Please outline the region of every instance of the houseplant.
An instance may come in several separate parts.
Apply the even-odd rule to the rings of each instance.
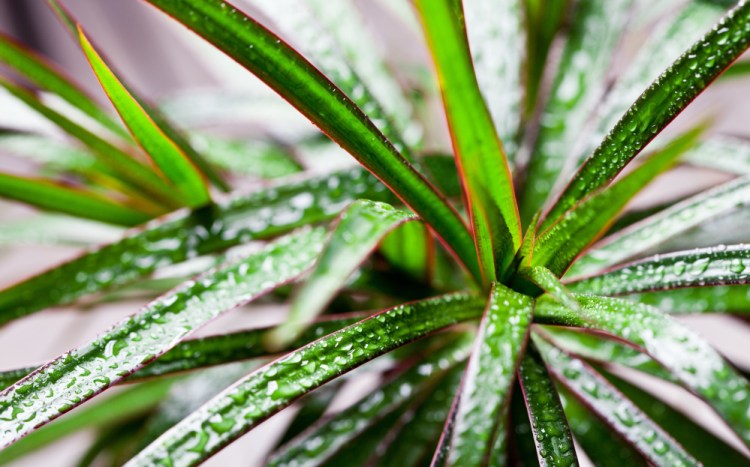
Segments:
[[[246,194],[232,194],[210,145],[206,151],[123,81],[59,3],[49,2],[75,37],[127,130],[42,60],[5,38],[0,59],[41,89],[58,95],[104,129],[86,128],[45,104],[37,95],[4,79],[1,83],[13,95],[69,133],[84,148],[52,168],[75,176],[73,185],[10,175],[0,177],[1,194],[47,209],[134,228],[118,240],[0,291],[0,320],[3,324],[49,307],[139,284],[157,270],[198,257],[214,257],[214,265],[162,294],[94,340],[40,367],[3,372],[6,389],[0,395],[0,433],[6,457],[44,443],[42,426],[117,384],[133,384],[120,403],[124,410],[93,447],[87,461],[115,445],[135,465],[199,463],[298,399],[302,408],[268,463],[500,465],[506,463],[577,464],[573,437],[596,464],[683,464],[747,462],[742,452],[615,371],[623,366],[676,384],[701,397],[746,444],[750,441],[748,382],[739,370],[671,314],[747,311],[748,248],[742,245],[717,246],[648,257],[649,250],[745,204],[750,189],[744,176],[655,211],[617,217],[631,199],[652,180],[682,160],[742,172],[735,161],[749,152],[742,140],[704,138],[706,121],[670,138],[653,139],[750,46],[750,5],[714,1],[674,2],[663,20],[643,18],[649,7],[626,0],[576,2],[417,0],[415,5],[436,70],[455,157],[423,154],[409,124],[413,116],[388,112],[403,102],[381,87],[393,82],[381,73],[363,74],[356,68],[358,47],[333,48],[326,37],[346,36],[347,2],[312,2],[267,15],[300,37],[306,58],[257,21],[221,0],[147,0],[244,66],[283,97],[365,167],[312,176],[303,173]],[[215,378],[201,370],[212,365],[274,356],[267,364],[245,374],[199,408],[148,412],[139,419],[125,416],[136,401],[161,401],[170,385],[179,392],[185,379],[145,379],[193,370],[197,379]],[[289,317],[279,325],[189,340],[190,333],[213,318],[263,295],[290,306]],[[341,377],[375,358],[384,384],[349,408],[332,415],[322,415]],[[627,23],[656,20],[649,46],[612,85],[606,75]],[[255,239],[264,244],[226,260],[218,253]],[[298,172],[297,164],[282,154],[270,159]],[[636,168],[616,176],[649,146]],[[90,411],[115,409],[90,405]]]

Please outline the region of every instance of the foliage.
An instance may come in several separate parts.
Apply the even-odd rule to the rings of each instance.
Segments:
[[[9,128],[0,133],[0,151],[31,160],[39,170],[34,176],[0,172],[0,196],[50,212],[0,227],[2,247],[28,242],[99,246],[0,291],[0,325],[55,307],[96,307],[134,297],[145,305],[92,340],[43,364],[0,373],[0,462],[18,458],[77,431],[94,428],[101,432],[80,462],[85,466],[104,456],[129,465],[196,465],[292,404],[299,409],[278,446],[264,446],[270,465],[577,465],[583,452],[597,465],[691,465],[747,462],[750,444],[750,385],[743,373],[673,314],[750,312],[750,249],[743,245],[713,245],[663,254],[678,236],[689,242],[698,228],[740,211],[750,199],[748,185],[750,144],[741,138],[713,137],[708,120],[668,136],[662,131],[727,68],[734,79],[747,73],[747,63],[732,65],[750,45],[750,3],[715,0],[672,1],[663,9],[637,0],[417,0],[413,11],[386,0],[372,3],[386,20],[376,29],[349,0],[251,2],[257,18],[221,0],[145,0],[226,54],[287,101],[222,93],[156,105],[142,98],[58,1],[48,1],[82,51],[122,123],[50,62],[6,36],[0,36],[0,62],[34,87],[0,79],[6,93],[67,134],[64,139]],[[685,162],[723,171],[737,178],[674,203],[623,214],[630,201],[655,179]],[[198,339],[189,336],[210,320],[259,299],[290,312],[273,326],[229,331]],[[398,59],[373,48],[373,38],[402,28],[418,34],[420,23],[436,74],[399,68]],[[668,395],[641,387],[641,374],[692,392],[720,416],[735,438],[721,437],[668,404]],[[197,113],[221,117],[228,102],[246,111],[236,114],[267,127],[263,133],[230,139],[194,123]],[[438,83],[452,144],[452,156],[428,150],[435,132],[424,103],[438,97]],[[383,384],[345,409],[330,414],[329,403],[366,370],[375,373]],[[640,33],[647,38],[634,60],[623,60],[626,40]],[[289,132],[291,107],[316,126]],[[344,151],[363,166],[331,169]],[[67,103],[63,110],[48,103],[50,94]],[[115,385],[128,388],[100,401]],[[615,77],[610,69],[630,65]],[[284,114],[281,126],[269,115]]]

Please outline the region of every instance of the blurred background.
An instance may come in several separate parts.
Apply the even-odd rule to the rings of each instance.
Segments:
[[[65,4],[125,80],[143,96],[171,108],[185,119],[181,123],[217,132],[250,137],[267,134],[269,120],[278,123],[273,131],[311,133],[317,131],[248,72],[154,9],[137,0],[65,0]],[[112,304],[85,305],[42,312],[0,329],[0,370],[41,363],[93,337],[121,317],[135,312],[145,301],[137,298]],[[107,102],[83,55],[43,0],[0,0],[0,30],[54,61],[101,102]],[[407,85],[428,76],[430,65],[416,24],[405,24],[397,13],[409,8],[406,0],[380,1],[355,1],[378,48],[387,52],[389,62]],[[718,83],[701,96],[668,130],[673,134],[709,117],[715,120],[714,132],[750,138],[750,79],[740,78]],[[36,245],[4,247],[0,240],[0,288],[80,253],[81,246]],[[633,205],[642,207],[684,195],[729,179],[728,174],[686,166],[658,179]],[[746,351],[747,323],[732,317],[681,317],[735,361],[750,369],[750,356]],[[208,465],[258,465],[266,453],[258,445],[279,434],[289,413],[276,417],[214,457]],[[83,432],[53,445],[44,451],[24,458],[13,465],[74,465],[97,433]],[[0,127],[54,133],[58,131],[4,92],[0,92]],[[279,322],[279,310],[261,305],[228,314],[200,331],[201,335],[228,328],[251,327]],[[428,95],[422,112],[436,123],[426,126],[426,150],[451,150],[436,91]],[[617,74],[643,45],[643,30],[636,29],[623,45],[611,73]],[[743,232],[724,232],[720,226],[705,231],[702,241],[708,246],[721,241],[750,241],[750,228]],[[0,170],[21,173],[34,172],[33,162],[0,152]],[[18,204],[0,201],[0,224],[29,216],[34,211]],[[707,408],[692,415],[701,417],[722,434],[727,430]],[[674,404],[687,408],[705,408],[685,393],[678,393]],[[217,95],[230,96],[220,108],[201,106],[202,95],[216,103]],[[367,391],[372,378],[363,377],[351,390],[351,394]],[[351,164],[350,158],[333,150],[329,160],[336,164]],[[99,238],[117,237],[118,230],[98,232]],[[235,1],[238,7],[253,11],[245,2]]]

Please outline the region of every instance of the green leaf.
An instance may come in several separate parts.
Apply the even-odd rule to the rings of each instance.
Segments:
[[[431,390],[434,386],[451,368],[467,358],[471,351],[472,335],[464,335],[458,341],[450,342],[446,347],[432,352],[429,356],[355,404],[308,430],[302,435],[281,448],[269,458],[268,465],[277,466],[295,464],[319,464],[325,462],[343,446],[376,422],[404,405],[422,392]]]
[[[93,341],[59,357],[0,393],[0,445],[9,445],[44,424],[106,389],[173,347],[188,334],[225,311],[246,303],[284,283],[291,281],[311,267],[324,242],[325,230],[321,228],[305,229],[277,240],[256,253],[212,271],[182,285],[148,305],[137,314],[121,322]]]
[[[148,0],[151,4],[164,11],[223,51],[257,76],[299,110],[333,140],[339,144],[387,185],[408,205],[446,242],[476,279],[481,277],[470,233],[460,217],[423,177],[416,172],[347,96],[342,95],[339,89],[293,49],[255,21],[220,0]]]
[[[0,62],[4,63],[42,89],[58,95],[70,104],[108,129],[121,136],[126,136],[126,131],[109,115],[89,96],[47,60],[31,51],[4,34],[0,34]]]
[[[608,425],[592,413],[589,408],[577,399],[563,386],[558,384],[557,389],[568,420],[576,440],[583,449],[587,457],[597,466],[620,466],[625,465],[643,467],[647,465],[646,461],[635,448],[626,441]]]
[[[527,36],[526,52],[527,60],[525,73],[526,85],[525,99],[526,97],[525,113],[530,114],[534,111],[540,92],[542,77],[549,63],[548,54],[553,41],[558,34],[565,21],[570,5],[569,0],[523,0],[524,8],[524,16],[526,21],[525,28]]]
[[[745,139],[723,136],[711,138],[697,145],[685,155],[684,159],[688,162],[696,165],[726,172],[731,174],[744,175],[750,175],[750,142]]]
[[[135,160],[132,155],[93,133],[42,103],[39,99],[29,92],[0,78],[0,85],[32,109],[40,114],[91,149],[93,153],[102,163],[109,167],[127,183],[137,189],[144,190],[152,194],[162,203],[170,207],[181,206],[181,202],[169,189],[163,180],[148,167]]]
[[[0,173],[0,196],[25,203],[46,210],[55,211],[75,216],[117,225],[132,226],[142,223],[150,219],[149,215],[86,189],[72,187],[46,179],[22,177],[4,173]]]
[[[547,228],[584,197],[610,181],[668,124],[726,68],[750,46],[750,36],[747,32],[750,27],[750,4],[740,3],[689,49],[642,94],[619,121],[599,146],[581,167],[547,215],[542,228]]]
[[[721,286],[686,288],[627,295],[622,298],[647,304],[673,314],[704,313],[724,313],[747,314],[750,310],[750,286]]]
[[[420,1],[416,3],[422,19],[427,39],[437,69],[446,114],[451,133],[457,164],[463,180],[463,185],[473,226],[474,239],[485,285],[502,276],[508,268],[521,241],[521,229],[508,162],[479,88],[473,69],[460,0]]]
[[[360,265],[372,252],[385,235],[399,225],[417,218],[411,213],[396,209],[387,204],[369,201],[356,201],[341,216],[310,276],[297,293],[291,304],[290,312],[286,321],[266,337],[270,347],[284,346],[296,338],[325,308]]]
[[[720,246],[660,255],[630,263],[602,274],[580,280],[569,285],[571,290],[601,295],[618,295],[676,288],[736,284],[748,284],[750,277],[750,247],[744,245]]]
[[[507,431],[506,422],[511,390],[527,337],[533,310],[533,300],[496,283],[493,286],[477,339],[477,343],[468,364],[461,388],[454,403],[455,418],[450,442],[451,449],[448,453],[448,464],[465,466],[482,464],[488,457],[499,466],[505,457]]]
[[[553,382],[550,377],[540,355],[533,345],[529,345],[521,361],[519,368],[519,380],[523,393],[540,464],[545,465],[565,466],[578,465],[577,457],[565,414]]]
[[[573,310],[577,310],[581,308],[571,293],[550,270],[539,266],[535,266],[521,271],[520,276],[528,280],[541,289],[559,303]]]
[[[370,90],[366,75],[361,75],[353,68],[349,59],[340,48],[346,44],[351,44],[351,41],[337,41],[329,27],[342,28],[346,25],[353,27],[352,22],[356,20],[358,13],[352,10],[356,6],[345,0],[329,0],[317,5],[313,2],[300,3],[293,0],[279,0],[272,2],[258,1],[252,2],[255,7],[270,17],[278,28],[281,36],[294,38],[296,43],[300,44],[298,51],[303,55],[334,83],[345,95],[349,96],[357,107],[366,111],[368,117],[403,156],[410,159],[408,146],[404,142],[401,133],[379,101]],[[362,26],[353,37],[362,35],[366,29]],[[347,17],[346,21],[340,20]]]
[[[515,160],[519,145],[523,88],[521,84],[524,46],[526,33],[523,28],[523,9],[522,0],[462,0],[465,15],[466,31],[477,82],[495,127],[498,136],[502,142],[505,153],[511,163]]]
[[[560,220],[541,233],[536,242],[532,260],[533,265],[545,266],[555,274],[562,275],[580,252],[605,232],[607,228],[614,220],[617,214],[642,188],[672,165],[678,157],[694,143],[702,129],[699,127],[682,135],[663,148],[630,173],[606,188],[594,192],[562,216]]]
[[[208,458],[225,445],[248,431],[304,394],[371,359],[437,330],[461,321],[478,318],[482,309],[482,299],[464,294],[453,294],[395,307],[330,335],[293,352],[239,381],[174,427],[132,460],[128,465],[138,465],[165,462],[194,465]]]
[[[736,62],[726,70],[726,71],[722,76],[722,78],[743,78],[750,74],[750,61],[746,60],[741,60]]]
[[[334,399],[338,394],[344,381],[335,381],[305,396],[297,403],[300,407],[281,438],[277,443],[277,447],[287,443],[302,433],[323,417]]]
[[[202,174],[186,154],[169,135],[175,136],[173,132],[164,132],[165,127],[156,119],[126,87],[103,60],[79,27],[79,40],[88,60],[101,85],[124,122],[134,137],[159,168],[161,172],[175,187],[186,205],[196,207],[207,204],[212,200]]]
[[[701,193],[661,211],[614,234],[587,251],[575,261],[567,274],[570,277],[580,276],[595,273],[649,250],[660,244],[710,220],[729,213],[750,203],[750,178],[740,178]]]
[[[574,150],[573,161],[579,165],[593,152],[628,109],[660,74],[681,56],[707,30],[713,26],[730,7],[737,3],[735,0],[714,0],[685,2],[668,0],[655,5],[640,3],[633,19],[641,24],[635,26],[646,28],[646,40],[653,44],[659,44],[659,47],[641,47],[638,53],[624,69],[621,75],[616,77],[613,86],[596,109],[595,120],[592,131],[583,134]]]
[[[603,376],[653,420],[662,427],[691,453],[694,457],[705,465],[742,465],[748,463],[748,459],[722,440],[687,416],[681,413],[632,384],[613,374],[604,371]]]
[[[354,199],[363,198],[386,201],[392,200],[384,188],[376,179],[360,169],[353,169],[317,178],[276,186],[247,195],[241,195],[194,212],[182,211],[149,224],[141,230],[131,232],[120,241],[103,247],[0,291],[0,325],[50,306],[68,303],[87,294],[130,283],[151,273],[159,268],[184,261],[192,257],[218,251],[255,239],[270,238],[300,226],[329,219],[337,214]]]
[[[570,157],[572,148],[605,90],[605,77],[632,6],[633,0],[622,0],[603,2],[596,0],[578,1],[574,8],[573,17],[559,64],[540,121],[540,126],[527,171],[523,193],[520,197],[522,218],[526,226],[534,214],[543,207]]]
[[[227,333],[200,338],[184,340],[150,363],[126,378],[123,382],[130,382],[194,370],[203,368],[272,355],[262,343],[263,338],[272,328],[259,328],[249,330]],[[344,314],[340,314],[333,318],[319,320],[307,329],[302,335],[282,350],[293,350],[365,318],[364,313]],[[39,366],[34,366],[0,372],[0,389],[5,389],[36,370]]]
[[[543,298],[538,299],[534,317],[542,322],[598,329],[628,341],[644,350],[671,373],[681,384],[706,400],[728,424],[747,444],[750,440],[750,419],[747,415],[750,411],[750,384],[703,339],[681,324],[656,310],[647,306],[616,299],[583,295],[576,296],[583,309],[583,313],[575,313],[564,309]]]
[[[566,354],[540,339],[535,338],[534,341],[547,363],[547,369],[578,398],[655,465],[701,465],[676,442],[669,435],[634,404],[626,398],[603,377],[581,360]]]
[[[382,467],[399,466],[416,466],[428,463],[437,444],[444,423],[450,411],[454,395],[459,387],[464,368],[460,366],[454,366],[448,373],[436,386],[423,403],[415,410],[411,419],[402,426],[398,434],[387,447],[384,453],[377,460],[374,465]]]
[[[157,405],[167,394],[174,381],[167,379],[144,383],[82,408],[71,414],[46,426],[24,438],[15,444],[0,451],[0,462],[4,464],[80,431],[94,429],[101,429],[117,421],[130,419],[136,417]]]

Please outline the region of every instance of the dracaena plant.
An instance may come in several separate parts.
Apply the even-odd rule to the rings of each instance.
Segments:
[[[709,0],[672,1],[661,5],[633,0],[415,0],[413,6],[385,1],[378,3],[391,20],[386,35],[401,27],[409,37],[423,37],[431,56],[434,75],[399,67],[374,46],[360,11],[349,0],[253,1],[247,12],[221,0],[146,0],[254,74],[320,130],[234,139],[208,134],[174,106],[150,104],[138,95],[62,5],[49,2],[83,52],[119,118],[86,95],[64,73],[8,37],[0,37],[0,61],[32,85],[29,89],[4,78],[0,83],[13,96],[70,135],[65,141],[8,128],[0,137],[0,148],[37,159],[40,177],[0,174],[0,195],[52,212],[3,227],[5,241],[109,242],[0,291],[0,323],[6,324],[51,307],[100,304],[136,296],[148,303],[95,338],[45,364],[0,373],[0,460],[11,460],[78,430],[97,427],[99,435],[81,462],[86,465],[105,455],[129,465],[195,465],[205,460],[290,405],[298,407],[280,441],[266,438],[269,465],[574,465],[583,453],[597,465],[743,465],[750,445],[750,386],[741,371],[674,315],[749,312],[750,248],[739,244],[675,251],[675,242],[699,241],[695,229],[734,215],[750,200],[750,145],[739,138],[712,136],[706,121],[666,138],[659,133],[728,68],[738,77],[749,68],[737,60],[750,45],[750,3]],[[683,161],[736,175],[731,181],[646,210],[622,212],[638,192]],[[189,335],[215,317],[262,297],[263,302],[288,306],[288,317],[274,326],[234,330],[197,339]],[[686,389],[714,411],[734,433],[720,436],[664,401]],[[332,399],[366,371],[379,375],[380,385],[339,412],[327,410]],[[453,154],[427,152],[423,136],[441,131],[424,102],[442,100]],[[239,98],[198,103],[186,97],[194,116],[225,117]],[[314,160],[340,147],[362,166],[332,170]],[[647,37],[639,52],[610,72],[634,30]],[[666,392],[643,389],[644,374],[662,381]],[[114,386],[126,387],[113,397],[90,401]],[[48,104],[50,93],[67,102],[67,111]],[[122,233],[113,226],[140,226]]]

